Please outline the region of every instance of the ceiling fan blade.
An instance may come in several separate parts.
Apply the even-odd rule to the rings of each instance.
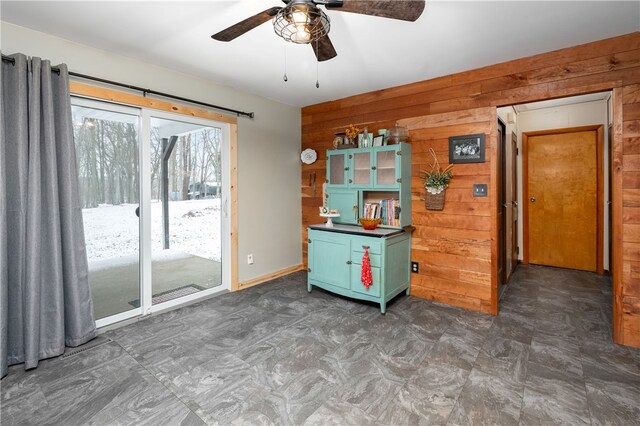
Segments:
[[[278,13],[281,7],[273,7],[257,14],[237,23],[211,36],[215,40],[228,42],[249,31],[269,20]]]
[[[401,20],[408,21],[416,21],[421,15],[425,6],[425,0],[342,0],[342,2],[330,2],[325,5],[328,10],[332,10],[362,14]]]
[[[333,58],[337,56],[337,52],[336,52],[332,43],[328,36],[329,35],[325,35],[316,42],[311,42],[312,47],[315,54],[319,62],[328,60]]]

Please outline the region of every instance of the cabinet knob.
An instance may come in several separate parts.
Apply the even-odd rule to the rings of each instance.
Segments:
[[[352,261],[348,260],[346,263],[346,264],[351,265],[352,263]]]
[[[352,179],[349,179],[349,183],[353,183]]]
[[[401,183],[402,181],[401,177],[400,179],[399,177],[397,180],[397,183]]]
[[[349,169],[349,167],[345,167],[345,169],[343,170],[348,171]]]
[[[370,168],[373,170],[376,170],[376,166],[374,166]]]
[[[308,267],[307,272],[311,272],[311,269],[309,268]]]

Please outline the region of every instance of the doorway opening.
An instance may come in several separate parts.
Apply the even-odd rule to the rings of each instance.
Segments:
[[[505,231],[499,235],[500,264],[504,271],[505,283],[520,262],[588,270],[600,273],[610,270],[610,218],[611,182],[610,127],[613,120],[611,91],[497,108],[497,113],[505,127],[504,136],[498,148],[500,160],[497,177],[501,178],[500,221]],[[590,175],[578,176],[577,168],[583,167],[584,161],[575,160],[579,154],[589,158]],[[588,269],[576,259],[584,257],[587,251],[590,256]],[[582,243],[574,232],[588,231],[587,241]],[[561,260],[563,247],[569,247],[568,261]],[[541,195],[532,193],[547,189],[552,192]],[[591,176],[587,185],[584,181],[585,176]],[[579,224],[573,231],[569,227]]]

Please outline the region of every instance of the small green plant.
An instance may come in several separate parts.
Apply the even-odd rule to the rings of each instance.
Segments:
[[[429,164],[432,170],[420,170],[420,175],[423,180],[423,184],[429,193],[434,194],[438,194],[447,188],[449,183],[453,176],[453,164],[448,165],[443,171],[440,165],[434,150],[431,147],[429,150],[433,158],[433,163]]]

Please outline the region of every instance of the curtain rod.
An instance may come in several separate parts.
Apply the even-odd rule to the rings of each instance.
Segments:
[[[203,106],[233,113],[239,116],[245,116],[250,118],[254,118],[254,112],[246,112],[225,107],[207,103],[187,98],[169,94],[153,90],[105,79],[69,71],[69,75],[75,77],[83,79],[91,80],[107,84],[142,92],[144,97],[145,95],[150,94]],[[15,58],[3,55],[1,60],[15,64]],[[61,71],[56,67],[51,67],[52,71],[59,73]]]

